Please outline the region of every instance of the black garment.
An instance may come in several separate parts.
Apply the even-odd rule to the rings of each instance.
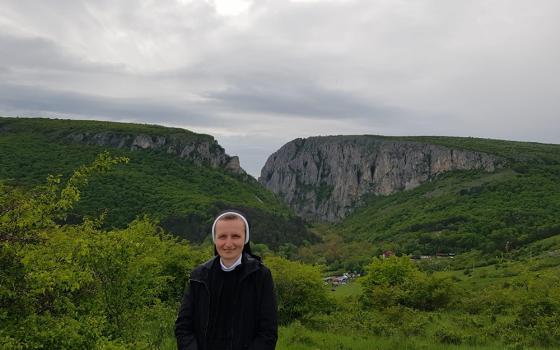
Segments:
[[[223,271],[220,266],[218,259],[215,259],[210,271],[209,285],[210,289],[210,314],[208,330],[206,339],[209,350],[220,350],[227,349],[228,344],[232,341],[233,337],[231,333],[233,318],[234,305],[238,291],[238,283],[240,276],[241,269],[239,264],[233,271]]]
[[[277,311],[275,290],[270,271],[259,259],[247,254],[243,254],[242,263],[237,268],[239,274],[238,283],[230,311],[232,318],[231,325],[227,333],[231,335],[229,346],[222,350],[274,350],[277,339]],[[192,272],[187,291],[184,296],[176,322],[175,332],[179,350],[208,350],[207,338],[210,326],[211,298],[210,286],[211,270],[215,262],[219,265],[218,256],[199,266]]]

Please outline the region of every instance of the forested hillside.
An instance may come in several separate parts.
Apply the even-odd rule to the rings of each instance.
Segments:
[[[365,204],[337,226],[336,230],[349,240],[359,239],[379,243],[384,242],[401,252],[409,254],[434,254],[438,252],[463,252],[475,249],[491,254],[502,251],[511,251],[538,240],[560,234],[560,145],[556,145],[462,138],[408,138],[417,141],[430,142],[450,147],[467,149],[490,153],[508,159],[504,167],[493,172],[472,171],[456,171],[440,175],[412,190],[400,192],[389,196],[369,196]]]
[[[115,168],[103,176],[93,175],[83,190],[82,198],[68,216],[68,222],[80,222],[84,215],[95,216],[106,210],[105,227],[123,228],[136,217],[145,214],[159,220],[164,228],[177,235],[199,243],[208,236],[210,219],[217,211],[229,207],[235,207],[246,211],[254,223],[254,240],[275,249],[286,243],[298,245],[306,241],[313,242],[317,239],[306,228],[302,220],[294,216],[291,211],[272,194],[250,176],[227,169],[227,162],[230,158],[211,136],[196,134],[186,130],[158,126],[94,121],[84,121],[14,118],[0,118],[0,180],[6,185],[27,188],[44,183],[48,174],[62,175],[63,180],[78,166],[92,162],[101,151],[108,150],[113,156],[127,156],[130,160],[126,167]],[[155,140],[159,137],[173,138],[182,147],[189,147],[189,143],[196,145],[201,152],[193,152],[182,158],[163,149],[132,147],[113,147],[102,140],[131,140],[140,135]],[[94,142],[86,143],[76,139],[75,135],[89,135]]]

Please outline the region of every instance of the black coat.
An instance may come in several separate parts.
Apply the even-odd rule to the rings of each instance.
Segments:
[[[233,306],[233,338],[231,349],[223,350],[275,350],[277,338],[277,307],[275,290],[270,270],[258,259],[248,254],[244,254],[242,260],[240,275],[237,299]],[[213,265],[219,257],[215,257],[194,269],[191,275],[188,287],[183,299],[175,325],[178,350],[206,350],[206,334],[208,330],[210,307],[209,274]]]

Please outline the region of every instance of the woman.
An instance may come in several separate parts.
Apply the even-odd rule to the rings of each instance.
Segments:
[[[188,288],[183,299],[176,322],[175,332],[179,350],[240,350],[244,349],[259,350],[275,349],[277,338],[277,308],[273,280],[269,269],[263,265],[260,258],[251,253],[249,239],[250,233],[248,220],[240,211],[229,210],[219,214],[212,225],[212,237],[215,247],[215,257],[195,268],[190,277]]]

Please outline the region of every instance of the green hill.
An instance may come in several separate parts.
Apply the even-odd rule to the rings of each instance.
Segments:
[[[59,174],[66,177],[80,165],[92,162],[97,154],[105,150],[116,156],[126,156],[131,160],[127,165],[119,166],[102,176],[94,176],[84,190],[82,198],[70,217],[70,221],[80,221],[84,215],[95,216],[107,209],[106,226],[123,227],[137,216],[147,214],[160,220],[163,227],[176,234],[198,243],[207,237],[212,216],[221,209],[233,207],[245,210],[253,221],[254,242],[263,243],[274,249],[285,243],[300,245],[305,241],[314,242],[317,238],[307,230],[302,220],[294,216],[291,211],[272,194],[250,176],[230,171],[225,167],[209,164],[212,160],[200,158],[198,154],[182,158],[161,149],[143,149],[133,150],[129,147],[116,147],[76,141],[75,135],[84,135],[92,137],[128,140],[135,135],[148,135],[152,138],[165,137],[182,146],[191,144],[208,151],[206,155],[221,160],[229,158],[211,136],[193,133],[187,130],[151,125],[94,121],[57,120],[38,118],[0,118],[0,181],[9,186],[31,187],[44,183],[48,174]]]
[[[438,252],[451,252],[458,253],[476,249],[486,254],[511,251],[536,241],[560,234],[560,152],[560,145],[468,138],[440,137],[399,137],[395,139],[435,144],[452,148],[469,150],[493,154],[506,159],[506,166],[491,173],[479,171],[458,171],[442,174],[414,189],[385,196],[370,196],[361,207],[332,229],[343,236],[346,241],[368,241],[379,249],[389,249],[410,254],[434,254]]]

